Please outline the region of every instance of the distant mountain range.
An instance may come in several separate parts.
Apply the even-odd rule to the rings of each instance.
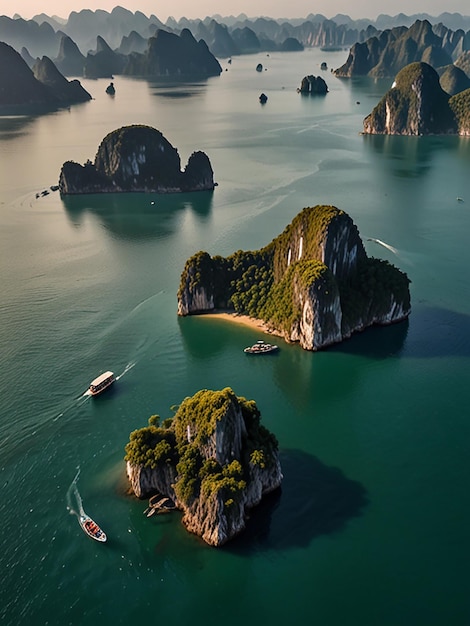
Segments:
[[[347,49],[357,42],[363,42],[384,30],[400,26],[410,27],[416,20],[427,20],[433,25],[441,24],[451,30],[470,30],[470,18],[456,13],[443,13],[436,17],[425,14],[416,14],[409,16],[401,14],[395,16],[381,15],[375,20],[362,19],[353,21],[349,16],[339,14],[330,20],[320,14],[310,14],[304,19],[275,19],[264,17],[250,19],[245,15],[223,17],[219,15],[195,20],[170,18],[164,23],[154,15],[147,16],[139,11],[134,13],[121,7],[115,7],[111,12],[85,9],[70,14],[67,20],[40,14],[29,20],[0,16],[0,41],[4,41],[19,51],[24,47],[33,58],[45,55],[54,58],[58,57],[62,39],[65,35],[72,40],[84,56],[96,49],[97,38],[101,37],[113,51],[124,54],[145,52],[147,40],[159,30],[180,34],[183,29],[188,29],[196,39],[204,39],[210,51],[219,58],[225,58],[233,55],[281,49],[287,39],[297,40],[303,47],[342,47]]]
[[[464,24],[470,26],[470,17],[446,13],[425,20],[401,14],[394,17],[382,15],[374,22],[364,19],[355,21],[344,15],[337,15],[333,21],[311,13],[305,20],[276,20],[262,17],[251,20],[244,16],[223,18],[218,16],[202,20],[170,19],[164,24],[154,15],[148,16],[116,6],[110,13],[105,10],[72,12],[66,20],[41,14],[30,20],[0,16],[0,40],[17,50],[28,68],[37,68],[40,57],[46,58],[50,73],[53,65],[64,76],[83,76],[89,78],[111,77],[118,74],[146,77],[165,77],[185,79],[204,78],[220,75],[222,69],[216,58],[228,58],[234,55],[276,50],[287,51],[319,46],[324,50],[343,48],[350,51],[347,62],[334,73],[342,77],[365,75],[376,77],[394,76],[408,63],[425,62],[437,69],[449,93],[461,91],[468,74],[470,51],[470,32],[463,29]],[[455,31],[447,24],[459,24]]]
[[[334,72],[336,76],[342,77],[363,76],[367,75],[376,78],[395,77],[400,70],[411,63],[424,62],[437,69],[452,66],[454,74],[453,80],[457,80],[455,65],[465,72],[464,63],[470,49],[470,32],[466,33],[462,30],[453,31],[442,24],[432,26],[428,20],[418,20],[409,27],[401,26],[386,30],[364,42],[355,43],[351,49],[346,63]]]

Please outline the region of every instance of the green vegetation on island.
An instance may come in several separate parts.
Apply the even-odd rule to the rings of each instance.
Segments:
[[[458,126],[458,131],[460,135],[470,135],[470,88],[451,97],[449,101],[449,105],[455,116]]]
[[[449,94],[444,91],[440,85],[438,73],[429,64],[422,62],[414,62],[403,68],[397,75],[394,85],[389,89],[369,115],[364,120],[364,133],[379,134],[419,135],[434,134],[457,134],[457,122],[449,104]]]
[[[178,296],[180,315],[198,311],[183,308],[195,293],[204,293],[212,308],[229,310],[262,320],[288,338],[303,316],[306,298],[321,304],[321,324],[323,333],[329,334],[337,323],[337,307],[341,308],[341,334],[347,337],[352,330],[369,325],[380,319],[394,321],[390,314],[396,302],[401,312],[408,314],[410,307],[409,278],[386,261],[367,257],[357,230],[347,214],[333,206],[306,207],[280,235],[265,247],[257,251],[238,251],[225,258],[218,256],[211,257],[207,252],[198,252],[187,261],[182,274]]]
[[[171,485],[178,501],[187,506],[199,497],[220,496],[228,508],[240,498],[250,481],[251,468],[257,467],[267,471],[277,460],[278,441],[261,423],[261,416],[255,402],[236,395],[230,387],[220,391],[202,390],[182,401],[173,418],[167,418],[161,425],[159,416],[149,417],[149,425],[132,432],[126,448],[125,460],[133,466],[138,466],[165,474],[165,466],[176,468],[176,481]],[[233,454],[238,442],[240,454]]]

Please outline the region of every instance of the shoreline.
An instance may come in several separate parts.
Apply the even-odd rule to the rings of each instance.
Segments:
[[[208,312],[202,312],[197,314],[198,317],[202,317],[214,319],[219,319],[244,325],[261,331],[266,334],[278,336],[282,336],[281,335],[269,328],[267,324],[262,320],[250,317],[250,316],[233,312],[221,310],[215,310]]]

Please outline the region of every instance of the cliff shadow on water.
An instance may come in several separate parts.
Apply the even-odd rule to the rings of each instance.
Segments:
[[[283,477],[282,487],[265,497],[260,504],[250,512],[250,518],[244,532],[222,549],[248,555],[254,552],[273,550],[277,551],[307,547],[317,537],[343,531],[350,520],[361,515],[368,502],[367,492],[362,484],[346,477],[339,469],[327,466],[315,457],[300,450],[283,450],[280,454]]]
[[[337,344],[327,349],[334,353],[343,353],[364,356],[373,359],[381,360],[389,357],[401,355],[404,350],[410,323],[408,319],[399,322],[384,326],[373,326],[353,335],[341,344]]]
[[[427,359],[454,356],[470,358],[470,315],[438,307],[422,306],[414,309],[410,322],[414,332],[410,334],[410,338],[406,343],[403,356],[406,357]]]
[[[355,354],[378,360],[394,357],[407,358],[437,358],[451,356],[470,357],[470,316],[460,312],[438,307],[418,306],[413,309],[412,314],[409,319],[387,326],[374,326],[354,335],[347,341],[327,349],[334,353]]]
[[[192,193],[162,194],[152,193],[115,193],[75,195],[65,195],[61,197],[64,208],[71,223],[76,227],[81,227],[84,214],[88,212],[97,217],[108,231],[121,239],[136,240],[147,240],[157,238],[163,238],[176,232],[178,228],[178,218],[183,211],[190,210],[202,221],[206,221],[210,216],[212,210],[213,196],[213,191],[199,191]]]

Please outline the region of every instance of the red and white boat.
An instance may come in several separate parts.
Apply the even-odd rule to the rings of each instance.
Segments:
[[[100,528],[96,522],[86,515],[80,515],[79,520],[80,525],[86,534],[90,537],[100,542],[106,542],[107,538],[106,533]]]

